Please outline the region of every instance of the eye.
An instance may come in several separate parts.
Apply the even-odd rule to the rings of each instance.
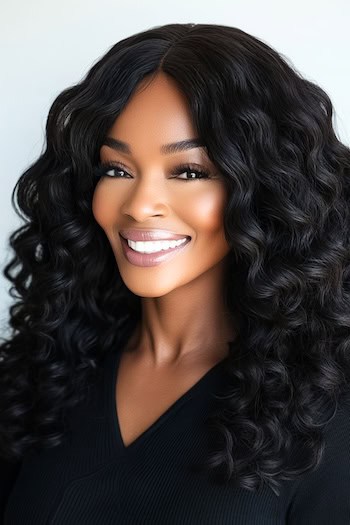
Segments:
[[[176,175],[181,175],[185,173],[187,173],[191,175],[191,177],[186,179],[186,178],[179,179],[181,178],[177,176],[177,179],[187,181],[192,180],[205,179],[209,179],[210,177],[209,173],[205,170],[201,169],[197,169],[194,167],[190,165],[179,165],[181,166],[177,166],[173,172]],[[192,177],[193,174],[197,175],[197,177]]]
[[[172,173],[176,177],[171,177],[176,180],[186,181],[205,179],[210,179],[211,177],[208,171],[201,168],[199,170],[196,166],[189,164],[183,164],[175,167]],[[105,176],[113,178],[132,178],[130,174],[127,170],[128,168],[121,163],[113,162],[107,163],[102,163],[98,165],[94,168],[94,175],[97,177],[105,177]],[[189,178],[180,178],[179,175],[187,174],[191,174]],[[113,171],[115,175],[111,174]]]
[[[97,177],[103,177],[105,176],[115,178],[126,178],[130,177],[130,175],[126,170],[126,166],[120,163],[102,163],[94,167],[94,176]],[[112,172],[110,171],[114,172],[113,171],[117,173],[123,173],[122,177],[117,175],[112,175],[108,172]]]

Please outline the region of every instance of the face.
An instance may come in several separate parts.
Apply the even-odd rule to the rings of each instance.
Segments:
[[[144,81],[134,93],[106,136],[128,144],[128,149],[104,144],[100,151],[100,162],[107,165],[93,195],[92,208],[95,219],[104,231],[112,247],[121,276],[127,287],[135,294],[142,297],[160,297],[197,279],[205,279],[224,268],[224,259],[230,250],[224,235],[223,217],[227,194],[223,178],[209,159],[204,147],[193,147],[179,151],[162,151],[162,147],[166,144],[197,138],[185,97],[178,89],[173,80],[161,72],[149,83]],[[144,250],[148,243],[125,247],[129,244],[120,235],[121,230],[129,238],[133,235],[126,229],[143,234],[149,232],[157,234],[166,231],[164,237],[168,239],[173,233],[186,240],[176,249],[161,244],[164,261],[158,261],[160,244],[152,245],[158,253],[152,254],[136,253],[132,248]],[[205,177],[198,172],[207,172]]]

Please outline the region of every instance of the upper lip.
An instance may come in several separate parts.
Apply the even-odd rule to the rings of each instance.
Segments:
[[[172,231],[159,229],[146,230],[138,229],[124,229],[119,231],[120,235],[125,238],[135,241],[141,241],[164,240],[176,240],[191,236],[181,234],[176,234]]]

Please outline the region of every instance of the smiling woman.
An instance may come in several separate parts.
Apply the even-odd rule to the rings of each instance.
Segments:
[[[153,344],[163,348],[151,350],[154,361],[161,362],[165,353],[173,360],[188,351],[188,347],[202,347],[204,361],[223,351],[214,347],[219,334],[215,331],[223,329],[221,318],[225,309],[222,277],[230,247],[225,237],[223,218],[228,195],[224,179],[215,174],[215,168],[195,137],[196,133],[186,98],[177,87],[176,82],[166,75],[159,74],[150,81],[147,76],[108,131],[109,145],[101,145],[100,158],[103,165],[112,167],[112,163],[129,163],[121,178],[107,172],[118,172],[117,168],[107,169],[95,188],[92,204],[94,216],[110,241],[123,282],[137,296],[159,299],[145,304],[147,321],[151,327]],[[161,235],[163,240],[170,240],[174,234],[182,243],[170,249],[168,245],[159,246],[155,254],[145,253],[156,248],[155,244],[138,246],[125,243],[117,232],[125,228],[131,230],[130,241],[142,241],[138,236],[147,234],[154,242]],[[181,340],[166,316],[157,313],[159,327],[155,328],[152,311],[156,304],[158,312],[172,312],[171,318],[182,336]],[[200,297],[212,297],[205,313],[195,315]],[[210,169],[210,176],[192,172],[188,165],[201,166],[201,162]],[[189,314],[194,321],[191,328],[186,325]],[[143,248],[144,253],[135,253],[135,248]],[[186,297],[186,309],[180,297]],[[187,179],[183,175],[197,175]],[[147,344],[143,340],[141,348]]]
[[[10,236],[14,256],[3,272],[21,298],[11,310],[12,337],[1,344],[0,396],[4,409],[0,412],[1,508],[4,524],[207,524],[344,525],[350,521],[350,283],[349,244],[350,150],[337,139],[332,124],[333,103],[320,87],[302,77],[273,48],[238,28],[208,24],[170,24],[135,34],[115,44],[91,69],[80,83],[60,93],[50,109],[46,126],[47,150],[21,176],[16,186],[18,206],[28,218],[28,223]]]

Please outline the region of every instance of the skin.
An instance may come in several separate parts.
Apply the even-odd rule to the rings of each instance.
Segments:
[[[92,209],[95,219],[104,231],[112,247],[121,276],[127,287],[142,299],[142,322],[127,345],[134,352],[130,358],[130,369],[142,369],[142,376],[172,378],[176,372],[187,370],[187,378],[201,375],[228,354],[227,342],[234,339],[233,319],[226,310],[223,299],[224,278],[229,247],[224,235],[223,216],[227,195],[223,179],[210,160],[204,148],[195,148],[165,155],[159,151],[164,144],[198,137],[192,121],[186,99],[172,78],[161,72],[153,79],[144,79],[106,135],[130,144],[132,154],[119,152],[106,145],[101,146],[100,162],[118,161],[126,165],[125,169],[132,178],[101,177],[93,195]],[[165,229],[177,233],[191,236],[191,241],[184,251],[168,261],[152,267],[139,267],[128,262],[123,253],[119,233],[122,228]],[[212,178],[186,181],[178,179],[191,177],[192,170],[185,171],[181,176],[173,175],[173,170],[181,163],[195,163],[209,172]]]

